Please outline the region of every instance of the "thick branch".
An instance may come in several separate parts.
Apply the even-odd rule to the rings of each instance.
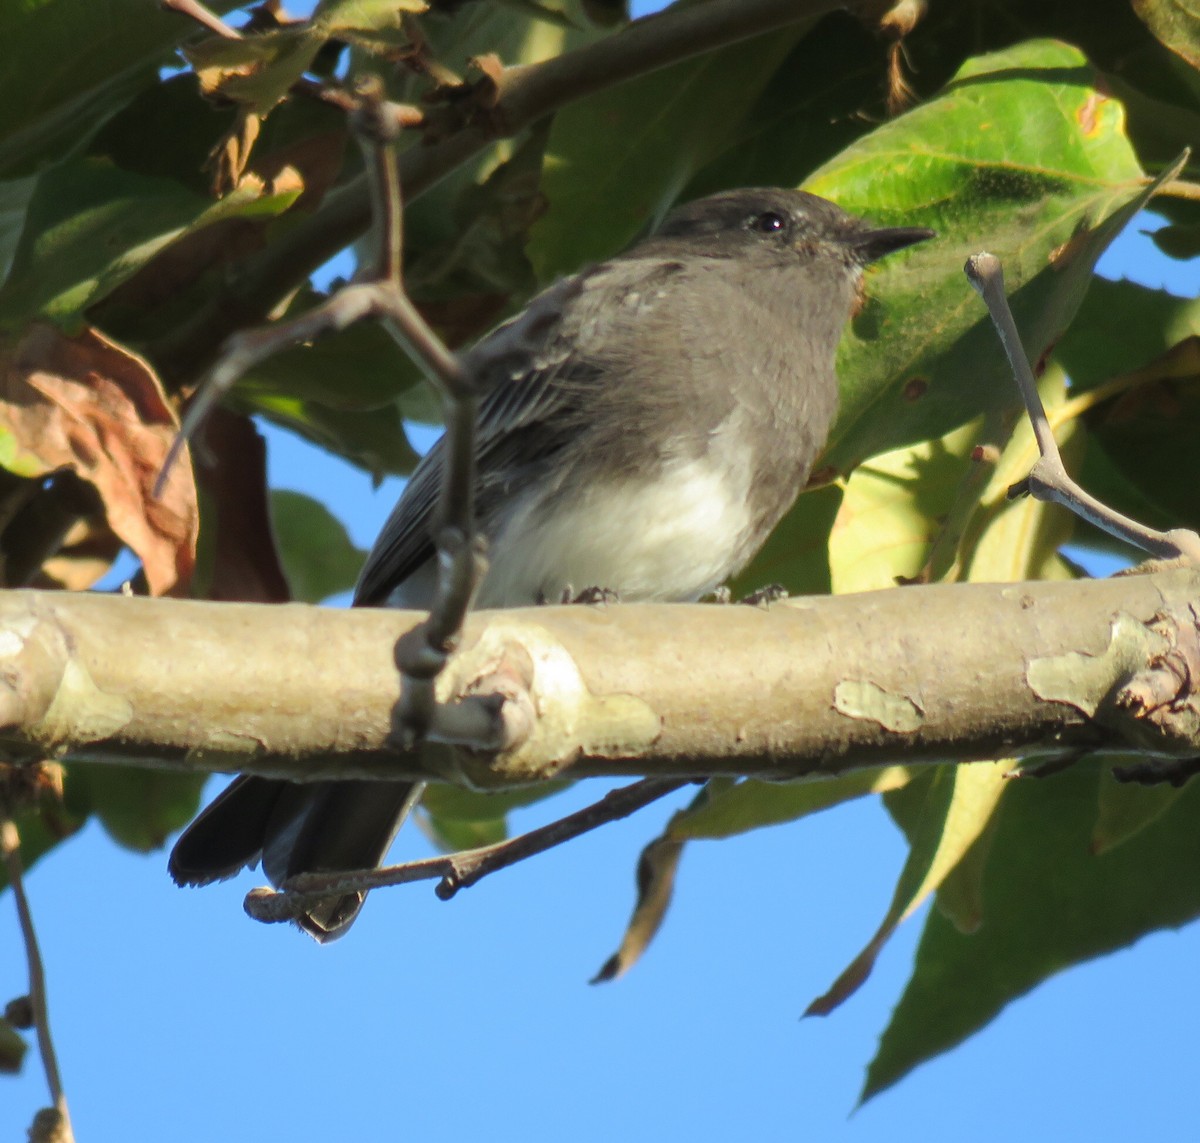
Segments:
[[[801,599],[763,608],[691,605],[570,606],[476,613],[468,620],[461,649],[438,679],[440,720],[418,751],[398,753],[387,744],[398,688],[392,653],[396,639],[424,618],[423,613],[223,604],[34,592],[0,592],[0,735],[15,756],[62,755],[178,768],[250,772],[305,780],[335,776],[429,778],[496,786],[593,775],[700,777],[717,774],[791,777],[901,761],[914,763],[1114,749],[1164,756],[1200,755],[1200,729],[1189,681],[1200,677],[1200,572],[1178,569],[1101,581],[914,587],[853,596]],[[451,741],[471,742],[475,750],[453,750]]]

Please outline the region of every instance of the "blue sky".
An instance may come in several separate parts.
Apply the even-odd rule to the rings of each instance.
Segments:
[[[1060,975],[1013,1005],[979,1035],[851,1116],[866,1064],[908,974],[921,920],[903,926],[862,991],[829,1019],[800,1021],[799,1014],[852,957],[885,912],[904,853],[900,837],[876,802],[867,801],[728,843],[697,843],[684,857],[670,920],[648,956],[623,981],[596,988],[585,983],[617,943],[632,904],[635,857],[687,793],[479,884],[442,904],[427,883],[375,894],[349,938],[324,948],[285,928],[257,926],[242,914],[240,902],[259,874],[204,891],[179,891],[165,875],[165,854],[140,856],[118,849],[95,823],[32,870],[28,883],[47,966],[54,1029],[78,1139],[82,1141],[292,1139],[531,1140],[807,1138],[872,1143],[970,1138],[976,1143],[1062,1136],[1095,1140],[1182,1136],[1195,1125],[1192,1014],[1200,1008],[1200,927],[1152,935],[1131,949]],[[357,543],[368,546],[395,498],[397,483],[374,492],[368,479],[279,433],[271,433],[271,481],[320,497],[345,521]],[[1154,220],[1140,219],[1105,258],[1101,269],[1193,296],[1200,291],[1200,267],[1167,261],[1137,230]],[[47,1096],[33,1052],[21,1078],[0,1080],[0,1139],[20,1139]],[[0,897],[0,989],[6,997],[24,989],[24,967],[13,909]],[[430,852],[419,831],[408,829],[393,852],[398,861]],[[600,795],[595,784],[554,803],[562,813]],[[516,829],[542,819],[537,809],[513,816]]]

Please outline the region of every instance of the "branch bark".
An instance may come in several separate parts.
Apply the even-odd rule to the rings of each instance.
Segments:
[[[804,598],[761,608],[706,605],[571,606],[474,613],[437,689],[448,713],[442,739],[403,753],[388,745],[398,699],[393,647],[424,613],[209,603],[19,591],[0,593],[0,740],[15,757],[60,757],[315,780],[334,777],[444,780],[487,788],[596,775],[690,777],[730,774],[783,779],[903,761],[910,764],[1113,750],[1163,757],[1200,756],[1200,721],[1192,680],[1200,678],[1200,572],[1175,569],[1098,581],[923,586],[834,598]]]

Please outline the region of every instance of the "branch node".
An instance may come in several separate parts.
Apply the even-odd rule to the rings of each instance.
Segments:
[[[1027,478],[1008,489],[1008,499],[1028,494],[1040,501],[1059,503],[1084,520],[1118,538],[1159,558],[1177,558],[1200,564],[1200,535],[1179,528],[1165,533],[1149,528],[1105,505],[1080,487],[1066,471],[1037,387],[1037,383],[1005,294],[1003,270],[999,259],[990,253],[982,252],[967,258],[963,272],[984,301],[1008,359],[1033,430],[1040,456]]]

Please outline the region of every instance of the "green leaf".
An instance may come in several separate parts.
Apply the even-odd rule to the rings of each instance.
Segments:
[[[903,765],[857,771],[835,777],[788,783],[774,783],[746,780],[735,783],[716,781],[709,783],[704,792],[692,805],[674,815],[666,832],[673,839],[723,838],[766,826],[786,823],[866,795],[897,789],[908,783],[912,773]]]
[[[1030,358],[1038,360],[1068,326],[1086,290],[1096,259],[1146,198],[1148,190],[1124,130],[1121,106],[1098,91],[1099,76],[1076,49],[1055,42],[1033,41],[968,62],[940,95],[864,137],[814,174],[805,187],[886,224],[929,224],[940,237],[900,257],[886,259],[867,285],[868,300],[843,342],[839,359],[843,407],[824,460],[844,472],[883,450],[945,433],[985,411],[1011,404],[1012,382],[982,305],[958,271],[966,255],[984,247],[1003,259],[1011,302]]]
[[[301,602],[318,603],[330,596],[353,589],[366,553],[353,544],[343,524],[320,501],[291,490],[272,489],[270,493],[271,518],[279,553],[293,598]]]
[[[196,814],[207,773],[187,773],[103,764],[76,763],[71,764],[70,779],[103,823],[110,836],[121,845],[140,852],[148,852],[162,848],[170,835],[181,828]]]
[[[569,787],[571,782],[544,782],[533,786],[489,793],[469,790],[448,784],[434,783],[427,786],[421,801],[422,807],[433,816],[461,821],[486,821],[502,818],[513,809],[529,806],[554,795]]]
[[[0,292],[0,321],[16,326],[37,314],[66,324],[111,292],[171,242],[229,217],[270,217],[288,208],[299,191],[266,196],[251,186],[240,188],[215,204],[171,180],[127,173],[104,159],[84,158],[60,164],[40,177],[28,206],[26,221],[7,280]]]
[[[830,485],[802,494],[783,521],[774,529],[767,542],[745,571],[738,576],[732,586],[735,599],[770,584],[779,584],[791,594],[828,594],[831,588],[828,548],[830,531],[842,501],[843,491],[839,486]]]
[[[1144,382],[1116,399],[1104,403],[1090,412],[1087,421],[1095,448],[1101,449],[1118,474],[1158,508],[1158,515],[1165,515],[1172,526],[1200,527],[1200,484],[1194,445],[1200,428],[1200,337],[1194,335],[1182,341],[1156,361],[1139,371]]]
[[[931,892],[935,891],[964,858],[989,827],[1004,792],[1012,785],[1005,780],[1007,763],[982,764],[938,767],[928,785],[911,783],[886,796],[890,807],[907,806],[917,809],[905,824],[910,843],[910,852],[900,876],[890,906],[877,931],[825,994],[810,1003],[805,1015],[825,1015],[835,1009],[865,982],[886,942],[901,922],[913,914]]]
[[[508,835],[506,818],[502,817],[488,820],[464,820],[440,817],[430,814],[423,816],[422,823],[431,840],[444,852],[457,852],[496,844],[506,839]]]
[[[0,182],[0,283],[7,276],[25,223],[26,212],[37,182],[36,176]]]
[[[24,1039],[8,1020],[0,1016],[0,1074],[19,1074],[27,1047]]]
[[[987,920],[972,936],[964,935],[937,911],[930,911],[916,956],[914,971],[871,1064],[862,1097],[864,1101],[898,1081],[916,1065],[952,1047],[993,1019],[1008,1003],[1064,968],[1129,944],[1151,930],[1181,925],[1200,914],[1200,881],[1177,873],[1200,864],[1200,828],[1196,828],[1200,785],[1187,785],[1174,812],[1102,856],[1094,856],[1092,842],[1099,783],[1112,781],[1100,766],[1078,765],[1053,777],[1011,782],[982,886]]]
[[[712,158],[696,174],[681,197],[688,200],[736,186],[797,186],[814,168],[854,142],[864,131],[864,122],[883,118],[879,42],[863,22],[839,13],[821,20],[800,39]]]
[[[139,0],[22,0],[0,5],[0,42],[3,46],[4,67],[0,74],[0,172],[5,178],[26,175],[77,148],[105,120],[140,91],[157,84],[159,69],[170,62],[173,47],[196,30],[191,20]],[[238,5],[228,0],[217,0],[208,7],[223,13]]]
[[[856,469],[846,484],[843,500],[830,537],[829,555],[832,589],[840,594],[894,587],[900,581],[914,578],[926,563],[932,545],[968,471],[970,453],[978,435],[978,425],[970,425],[943,438],[878,456]]]
[[[551,782],[528,787],[493,793],[476,792],[445,784],[429,784],[422,797],[421,807],[425,814],[425,823],[435,842],[447,852],[494,844],[508,837],[507,814],[512,810],[530,805],[556,794],[569,786],[570,782]]]
[[[27,874],[36,861],[78,831],[86,821],[91,811],[88,791],[74,778],[74,766],[66,768],[63,784],[64,795],[61,801],[51,796],[42,796],[34,805],[19,809],[14,818],[20,840],[22,863]],[[7,867],[0,862],[0,891],[8,885]]]
[[[540,282],[546,283],[593,260],[613,254],[663,215],[689,180],[724,144],[801,32],[794,28],[764,35],[663,68],[570,104],[556,114],[547,144],[542,189],[547,205],[546,213],[532,228],[528,254]]]

